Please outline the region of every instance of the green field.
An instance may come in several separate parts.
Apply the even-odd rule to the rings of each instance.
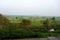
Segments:
[[[48,18],[46,17],[43,18],[43,17],[38,18],[40,17],[34,18],[35,17],[30,18],[29,16],[26,18],[24,18],[24,15],[23,18],[17,17],[17,20],[16,17],[9,17],[11,16],[7,17],[12,23],[19,23],[23,20],[22,19],[26,19],[31,21],[32,23],[32,25],[39,26],[41,25],[40,20],[46,20]],[[60,18],[56,17],[55,19],[56,23],[60,22]],[[36,20],[36,22],[35,23],[32,21]],[[49,19],[51,20],[50,16]]]
[[[22,17],[18,16],[20,17],[14,16],[16,17],[10,16],[7,17],[6,15],[6,17],[2,16],[0,16],[0,20],[1,18],[0,23],[0,38],[9,37],[16,37],[25,38],[29,38],[33,37],[31,38],[36,37],[40,37],[38,38],[42,37],[46,37],[55,36],[57,37],[60,36],[60,17],[28,17],[30,16],[26,17],[24,16]],[[53,27],[54,31],[55,32],[50,32],[50,28],[51,30]]]

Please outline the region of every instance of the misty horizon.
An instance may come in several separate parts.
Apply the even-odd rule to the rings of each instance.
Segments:
[[[4,15],[18,15],[31,16],[59,16],[60,18],[60,10],[59,12],[60,8],[60,0],[0,0],[0,13]]]

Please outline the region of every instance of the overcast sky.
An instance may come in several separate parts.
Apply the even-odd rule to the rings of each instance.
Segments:
[[[60,0],[0,0],[0,13],[4,14],[5,15],[31,15],[44,16],[60,16]]]

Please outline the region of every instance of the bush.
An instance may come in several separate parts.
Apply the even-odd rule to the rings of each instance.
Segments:
[[[33,38],[37,37],[42,38],[40,37],[44,38],[43,37],[56,36],[60,36],[60,34],[56,33],[44,32],[38,32],[30,30],[22,29],[18,29],[20,30],[0,30],[0,38],[7,38],[5,37],[10,38],[14,37],[18,38],[16,37],[23,38],[32,38],[35,37]]]
[[[18,30],[8,30],[10,31],[4,30],[0,30],[0,37],[4,37],[2,38],[7,37],[18,37],[22,38],[29,37],[34,37],[36,35],[35,32],[22,29]]]

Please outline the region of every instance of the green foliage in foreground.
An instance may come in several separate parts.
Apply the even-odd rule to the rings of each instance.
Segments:
[[[9,20],[5,17],[1,15],[0,16],[0,20],[1,18],[0,23],[0,38],[9,37],[15,37],[26,38],[30,37],[29,38],[33,37],[31,38],[36,37],[43,37],[56,36],[60,36],[60,33],[59,35],[60,31],[59,32],[60,28],[60,25],[59,25],[55,26],[56,22],[55,24],[55,19],[54,17],[52,22],[51,23],[50,19],[40,21],[42,20],[39,20],[39,21],[35,19],[33,21],[25,19],[19,20],[16,18],[16,22],[20,21],[18,22],[20,23],[11,22],[11,20]],[[47,32],[52,28],[54,28],[56,33]],[[58,23],[60,24],[60,22]],[[59,33],[57,33],[58,31]],[[14,20],[13,19],[13,21],[14,21]],[[41,26],[41,24],[42,24],[42,25]],[[45,29],[42,29],[43,28]],[[14,30],[13,31],[13,29],[14,29]],[[18,31],[18,29],[19,29],[19,30]],[[38,30],[37,31],[37,29],[38,29]]]
[[[60,36],[60,34],[58,33],[45,32],[37,32],[30,30],[21,29],[19,30],[9,30],[11,31],[7,30],[0,30],[0,38],[9,37],[17,37],[24,38],[28,38],[28,37],[30,38],[33,37],[31,38],[35,37],[39,37],[39,38],[43,37],[56,36]]]

